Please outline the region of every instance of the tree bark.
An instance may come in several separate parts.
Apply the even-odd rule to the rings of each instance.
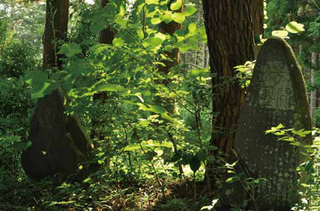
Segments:
[[[213,107],[213,114],[215,114],[212,123],[212,136],[211,143],[219,148],[221,152],[228,154],[233,146],[238,118],[245,99],[245,93],[235,78],[236,74],[234,70],[235,66],[244,64],[245,62],[254,60],[253,22],[251,12],[252,4],[252,0],[242,1],[244,0],[203,0],[203,5],[205,24],[207,32],[211,71],[213,75],[212,81]]]
[[[113,39],[115,38],[116,33],[117,32],[111,29],[111,26],[110,26],[107,28],[102,30],[99,34],[99,43],[108,44],[112,44]],[[109,0],[101,0],[101,5],[100,5],[102,8],[106,6],[109,2]]]
[[[317,89],[315,89],[310,92],[310,112],[312,124],[315,125],[314,118],[314,114],[317,108]],[[316,70],[313,68],[317,67],[317,61],[318,61],[317,57],[318,57],[317,53],[313,52],[311,52],[311,66],[312,66],[310,74],[311,80],[311,85],[314,85],[315,81],[315,74]]]
[[[46,19],[45,30],[43,40],[43,68],[49,68],[56,67],[61,68],[62,63],[61,59],[62,55],[55,54],[58,52],[60,45],[56,42],[60,40],[65,40],[67,36],[68,25],[69,5],[69,0],[47,0],[46,11]]]
[[[251,2],[252,19],[253,21],[253,31],[254,35],[259,35],[263,34],[264,30],[263,24],[264,18],[264,0],[256,0]]]
[[[170,71],[170,67],[171,68],[177,65],[180,61],[180,54],[179,49],[173,49],[171,52],[167,51],[165,52],[166,56],[171,60],[163,60],[164,66],[160,65],[158,66],[158,70],[163,73],[167,75]],[[172,21],[168,23],[162,22],[161,24],[160,22],[159,31],[164,34],[169,34],[171,37],[177,30],[181,29],[182,25],[174,21]],[[183,2],[182,5],[180,9],[174,12],[183,12]],[[167,79],[163,82],[166,86],[169,82]],[[169,9],[172,2],[173,1],[170,1],[169,5],[168,3],[168,7]]]
[[[171,68],[179,64],[180,60],[180,54],[179,49],[176,48],[171,51],[167,51],[165,52],[166,56],[171,60],[165,60],[161,61],[164,65],[165,66],[159,65],[158,67],[158,71],[163,73],[166,75],[170,74],[169,73]],[[168,23],[162,22],[161,24],[160,22],[159,31],[164,34],[169,34],[171,37],[177,30],[181,29],[182,25],[174,21],[172,21]],[[174,102],[175,100],[171,98],[168,98],[164,99],[160,99],[164,104],[165,109],[167,110],[169,114],[174,114],[175,106],[174,107]],[[176,153],[178,147],[176,141],[171,133],[168,130],[168,136],[172,143],[174,147],[174,152]],[[183,174],[183,169],[181,164],[179,164],[179,172],[181,178]],[[174,12],[183,12],[184,5],[184,1],[182,1],[182,5],[180,9]],[[162,82],[166,87],[170,82],[170,79],[167,79]],[[173,1],[168,2],[168,7],[169,9]]]

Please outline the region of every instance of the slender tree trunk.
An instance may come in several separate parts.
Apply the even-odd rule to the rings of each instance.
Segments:
[[[166,56],[171,60],[163,60],[164,66],[160,65],[158,66],[158,70],[163,73],[167,75],[169,74],[171,68],[179,64],[180,60],[180,54],[179,49],[174,49],[171,51],[167,51],[165,52]],[[160,23],[159,31],[164,34],[169,34],[171,37],[177,30],[181,29],[182,25],[174,21],[170,21],[172,22],[166,23],[164,22]],[[169,114],[173,114],[174,112],[174,99],[168,98],[160,100],[164,101],[164,106],[169,113]],[[168,130],[168,135],[174,147],[174,152],[176,152],[178,147],[176,141],[171,133]],[[179,166],[180,178],[183,174],[183,169],[181,163]],[[179,10],[174,12],[183,12],[184,4],[182,0],[182,5],[180,9]],[[163,81],[163,85],[168,85],[170,81],[169,79]],[[172,2],[171,0],[168,4],[169,9]]]
[[[259,35],[263,34],[264,30],[263,24],[264,18],[264,1],[266,0],[253,0],[255,1],[251,1],[251,11],[253,23],[253,31],[254,35]]]
[[[166,51],[165,54],[173,61],[167,60],[163,60],[164,66],[160,65],[159,64],[158,69],[161,73],[162,72],[167,75],[170,71],[170,67],[171,68],[177,65],[180,61],[180,54],[179,49],[174,49],[171,51]],[[163,22],[160,24],[159,31],[164,34],[168,34],[172,36],[177,30],[181,29],[182,25],[174,21],[169,22],[171,23],[167,23]],[[181,8],[177,11],[174,12],[183,12],[183,2]],[[169,82],[170,81],[166,80],[165,79],[164,83],[166,86]],[[168,5],[169,9],[171,4],[171,3],[173,1],[170,1],[170,3]]]
[[[112,30],[110,25],[109,27],[101,31],[99,35],[99,42],[101,43],[108,44],[112,44],[112,42],[115,37],[116,33],[116,31]],[[101,6],[102,8],[106,6],[109,2],[109,0],[101,0]]]
[[[91,134],[92,139],[94,137],[98,139],[98,140],[102,140],[106,142],[108,152],[109,151],[111,151],[111,141],[110,139],[105,137],[105,133],[100,129],[101,125],[103,125],[103,119],[101,119],[101,117],[92,118],[93,130]],[[112,45],[113,39],[115,38],[116,32],[117,31],[112,30],[111,26],[109,26],[109,27],[100,31],[99,36],[99,43]],[[108,93],[106,92],[101,92],[94,94],[93,99],[96,103],[100,103],[104,104],[106,99],[108,98]],[[100,3],[101,8],[105,7],[109,2],[109,0],[101,0],[101,5]],[[105,166],[109,166],[110,164],[110,156],[108,156],[105,161]]]
[[[315,89],[311,91],[310,96],[310,112],[311,116],[312,124],[314,124],[314,113],[317,108],[317,89]],[[313,52],[311,54],[311,64],[312,68],[310,73],[311,77],[311,85],[314,85],[315,81],[315,72],[316,72],[314,68],[317,67],[318,56],[317,53]]]
[[[49,68],[56,67],[61,68],[62,63],[61,58],[63,56],[55,54],[58,52],[60,44],[56,43],[60,40],[65,40],[67,36],[68,23],[69,7],[69,0],[47,0],[46,13],[46,19],[45,30],[43,40],[43,68]]]

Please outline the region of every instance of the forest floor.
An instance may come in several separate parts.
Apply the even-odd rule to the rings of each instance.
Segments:
[[[38,183],[27,178],[22,178],[19,182],[9,183],[6,190],[0,190],[0,211],[25,210],[34,210],[38,211],[47,210],[94,210],[98,211],[102,210],[123,211],[127,210],[148,211],[193,211],[200,210],[201,207],[210,205],[216,191],[209,191],[204,182],[199,182],[195,184],[193,181],[187,178],[182,180],[163,181],[162,187],[156,181],[142,182],[133,184],[107,183],[96,180],[86,184],[74,183],[70,184],[64,183],[57,185],[51,180],[43,180]]]

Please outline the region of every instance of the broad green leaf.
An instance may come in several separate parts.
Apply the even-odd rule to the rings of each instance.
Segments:
[[[183,13],[179,13],[177,12],[173,14],[172,17],[173,20],[178,23],[181,24],[183,23],[185,19],[185,15]]]
[[[155,36],[148,39],[143,42],[145,44],[148,46],[151,46],[149,45],[156,47],[162,44],[166,38],[166,35],[165,35],[161,33],[157,33]]]
[[[175,122],[174,118],[170,117],[165,111],[165,113],[161,113],[161,116],[162,118],[174,123]]]
[[[150,109],[145,105],[141,103],[137,103],[137,105],[138,105],[140,110],[149,111]]]
[[[62,45],[62,46],[57,54],[64,54],[68,57],[71,57],[76,55],[77,54],[81,53],[82,51],[81,47],[77,44],[75,43],[71,43],[67,44],[68,43]]]
[[[292,130],[292,134],[299,135],[297,136],[303,137],[307,137],[305,136],[311,133],[311,131],[306,131],[303,129],[299,130]]]
[[[167,24],[171,22],[173,20],[172,13],[171,11],[164,11],[166,12],[162,15],[161,15],[160,19],[161,17],[161,21],[165,22]]]
[[[188,6],[184,8],[184,13],[183,11],[184,16],[188,17],[189,16],[193,15],[197,10],[194,6]]]
[[[184,53],[188,52],[188,51],[190,48],[188,44],[182,43],[184,44],[179,45],[178,47],[181,52]]]
[[[96,34],[105,28],[105,24],[104,22],[100,20],[101,21],[95,21],[91,24],[90,28],[91,32],[95,33]]]
[[[196,157],[198,156],[193,156],[191,159],[189,164],[191,169],[195,174],[197,170],[198,172],[199,167],[200,169],[201,164],[200,160]]]
[[[287,31],[291,33],[296,33],[294,34],[299,33],[305,31],[304,26],[303,24],[298,23],[294,21],[293,21],[289,23],[288,23],[285,28],[286,28]]]
[[[193,69],[189,71],[188,75],[191,77],[197,77],[204,73],[210,72],[209,71],[209,70],[205,68],[200,68],[202,69]]]
[[[239,177],[238,176],[234,176],[229,178],[225,181],[228,183],[231,183],[237,181],[239,181]]]
[[[159,4],[159,0],[146,0],[146,4],[150,4],[148,5],[153,4]]]
[[[144,37],[144,33],[142,29],[139,29],[136,31],[139,39],[143,39]]]
[[[197,27],[195,23],[190,23],[188,27],[189,32],[192,33],[196,32]]]
[[[50,83],[45,82],[44,84],[35,86],[30,90],[31,98],[35,99],[43,97],[45,94],[46,89],[49,87]]]
[[[170,5],[170,9],[173,11],[178,10],[181,8],[182,4],[182,0],[176,0],[176,2],[175,2]]]
[[[133,144],[126,146],[124,149],[124,151],[135,151],[140,149],[140,148],[139,144]]]
[[[123,46],[125,42],[124,41],[122,38],[114,38],[112,42],[112,43],[115,47],[119,47]]]
[[[102,91],[100,92],[107,91],[114,92],[119,91],[123,91],[124,89],[125,88],[119,85],[111,84],[99,84],[95,89],[95,91],[100,91],[98,92]]]
[[[281,128],[282,130],[285,126],[280,123],[277,127],[271,127],[271,129],[265,131],[266,134],[270,133],[274,133],[280,130]]]
[[[165,108],[161,107],[163,106],[153,105],[149,105],[150,107],[150,111],[154,112],[155,113],[162,114],[160,113],[165,113],[166,112]]]
[[[151,22],[153,25],[157,25],[157,24],[161,23],[161,19],[159,18],[153,18],[152,17]]]
[[[122,17],[123,16],[117,15],[116,14],[116,19],[115,17],[114,22],[123,27],[127,27],[127,21],[128,23],[127,19]]]
[[[276,31],[272,31],[272,36],[275,36],[283,38],[288,38],[288,32],[285,30],[274,30]]]
[[[117,5],[116,5],[113,3],[109,3],[102,9],[106,12],[109,13],[115,13],[117,10]]]
[[[25,77],[26,81],[26,83],[33,86],[38,85],[44,84],[48,79],[48,74],[46,72],[42,71],[32,71],[34,72],[27,73]]]

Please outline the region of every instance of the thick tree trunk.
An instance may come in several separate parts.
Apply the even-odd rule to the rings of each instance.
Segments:
[[[43,40],[43,68],[49,68],[56,67],[61,68],[62,63],[61,60],[61,55],[56,55],[59,49],[59,45],[57,41],[66,39],[67,34],[68,24],[69,4],[69,0],[47,0],[46,13],[46,19],[45,30]]]
[[[245,95],[244,90],[240,87],[238,82],[235,78],[236,74],[234,70],[235,66],[244,64],[247,61],[254,60],[253,22],[251,13],[252,1],[250,0],[245,1],[241,0],[203,0],[204,17],[207,33],[210,58],[210,65],[213,76],[212,81],[213,103],[213,110],[214,116],[212,124],[213,128],[212,138],[211,140],[212,144],[218,147],[220,151],[228,154],[233,145],[236,129],[237,131],[237,121],[245,99]]]

